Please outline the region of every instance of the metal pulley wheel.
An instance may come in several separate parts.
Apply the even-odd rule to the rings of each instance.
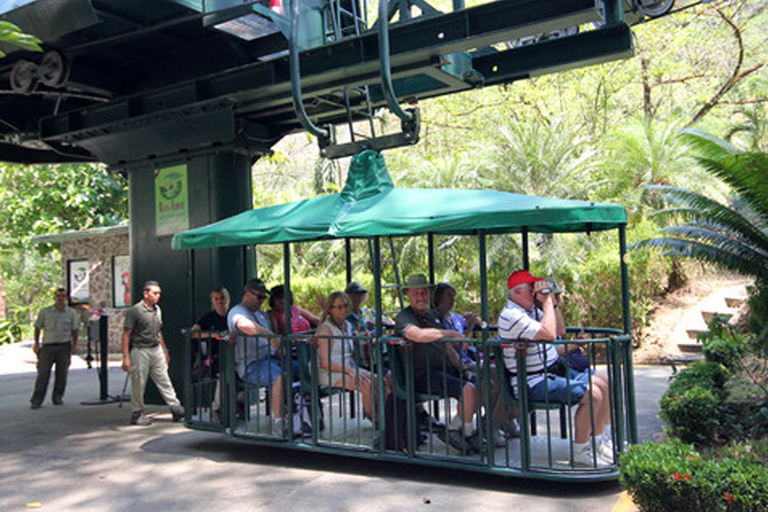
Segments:
[[[44,54],[38,71],[39,79],[44,85],[55,88],[60,87],[66,82],[69,74],[69,66],[61,52],[54,50],[50,50]]]
[[[671,10],[674,5],[674,0],[639,0],[638,5],[639,9],[643,14],[652,18],[658,17],[666,14]]]
[[[38,79],[38,66],[32,62],[24,60],[20,60],[13,65],[10,77],[11,87],[14,92],[22,94],[27,94],[31,92],[36,84]]]

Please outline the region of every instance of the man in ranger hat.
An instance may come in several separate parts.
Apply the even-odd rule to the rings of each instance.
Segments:
[[[574,371],[562,360],[565,344],[537,343],[536,341],[552,342],[565,332],[564,318],[558,308],[556,295],[553,291],[553,285],[549,280],[535,277],[527,270],[517,270],[510,275],[507,282],[508,300],[499,318],[498,327],[499,338],[511,342],[523,342],[528,386],[527,395],[530,400],[564,403],[579,406],[575,416],[574,463],[586,466],[612,465],[613,448],[610,438],[604,433],[610,418],[609,387],[606,379],[600,374]],[[504,348],[504,362],[512,375],[511,384],[516,395],[520,397],[520,391],[517,387],[516,347]]]
[[[432,286],[424,274],[416,274],[408,277],[407,282],[402,288],[411,305],[402,310],[395,319],[395,333],[413,343],[412,353],[415,391],[420,393],[441,394],[449,396],[458,400],[457,414],[447,426],[447,434],[439,433],[452,447],[467,454],[480,450],[480,441],[475,431],[473,421],[477,406],[477,390],[474,384],[462,376],[461,359],[449,343],[436,343],[443,339],[465,338],[464,334],[444,328],[442,322],[430,307]],[[445,367],[443,371],[445,361],[449,362]]]

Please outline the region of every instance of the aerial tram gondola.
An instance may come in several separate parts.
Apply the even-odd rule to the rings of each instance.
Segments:
[[[353,158],[343,192],[244,212],[227,219],[174,235],[172,248],[190,250],[190,271],[194,271],[195,249],[241,246],[247,254],[255,245],[282,244],[287,306],[286,326],[290,326],[291,248],[296,243],[362,239],[370,241],[376,321],[372,334],[358,333],[349,337],[357,349],[367,343],[371,356],[370,363],[377,376],[374,421],[365,418],[353,392],[348,403],[343,393],[323,385],[318,376],[317,340],[311,332],[278,334],[282,352],[284,412],[296,410],[303,396],[311,396],[311,427],[293,434],[291,414],[285,413],[286,431],[276,437],[269,428],[269,398],[264,389],[237,382],[232,345],[220,341],[220,374],[201,377],[194,370],[192,358],[198,338],[190,337],[185,357],[186,425],[193,429],[217,431],[233,439],[296,449],[366,458],[463,469],[505,475],[554,480],[616,480],[619,451],[637,441],[630,332],[628,276],[626,262],[626,213],[622,206],[581,201],[553,199],[486,190],[402,189],[394,187],[380,153],[368,150]],[[382,276],[384,253],[381,242],[396,237],[423,237],[427,238],[430,280],[435,278],[434,236],[451,235],[473,237],[476,241],[480,288],[480,313],[484,327],[471,342],[478,355],[483,380],[499,370],[492,362],[504,348],[493,332],[489,298],[487,239],[494,235],[520,234],[524,267],[528,268],[528,235],[535,233],[591,233],[610,230],[618,232],[619,252],[616,259],[616,277],[621,283],[623,326],[578,327],[591,335],[587,343],[592,367],[605,371],[609,379],[614,454],[610,464],[580,467],[573,462],[573,407],[532,403],[524,397],[526,386],[521,386],[521,397],[512,397],[505,388],[504,399],[519,408],[520,438],[508,437],[503,448],[485,441],[476,453],[462,453],[449,446],[437,432],[419,430],[414,413],[417,402],[427,401],[434,413],[446,418],[455,410],[456,402],[443,397],[420,397],[413,389],[412,363],[406,341],[394,337],[382,324],[386,284]],[[393,390],[406,406],[407,444],[404,449],[387,449],[387,423],[383,400],[390,381],[385,375],[387,366],[392,373]],[[490,415],[478,415],[478,434],[490,440]],[[481,411],[489,410],[492,398],[486,381],[479,398]],[[287,361],[291,346],[300,371]],[[524,365],[518,356],[519,378],[525,378]],[[347,243],[347,266],[351,262]]]

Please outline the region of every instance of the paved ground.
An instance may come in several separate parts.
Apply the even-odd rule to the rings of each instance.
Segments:
[[[29,341],[0,348],[0,512],[26,511],[28,506],[40,504],[43,510],[67,512],[114,511],[136,512],[173,511],[330,511],[469,511],[606,512],[622,509],[618,484],[553,484],[434,469],[261,447],[233,442],[214,434],[188,430],[172,421],[164,408],[154,408],[155,424],[147,428],[128,426],[129,406],[121,409],[115,404],[87,406],[80,403],[98,398],[99,387],[96,369],[87,369],[81,359],[74,360],[64,406],[54,407],[47,401],[40,410],[29,410],[29,399],[35,378],[34,359]],[[657,419],[658,401],[671,370],[662,366],[636,368],[637,405],[641,439],[651,438],[661,431],[661,421]],[[118,367],[109,369],[110,394],[119,395],[124,375]]]

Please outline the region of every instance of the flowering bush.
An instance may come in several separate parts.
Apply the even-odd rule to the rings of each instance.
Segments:
[[[647,442],[629,449],[621,455],[619,465],[622,486],[627,489],[636,504],[645,512],[716,512],[721,511],[768,512],[768,472],[761,458],[749,450],[743,450],[739,458],[725,457],[718,459],[706,453],[699,453],[694,446],[673,438],[662,444]]]

